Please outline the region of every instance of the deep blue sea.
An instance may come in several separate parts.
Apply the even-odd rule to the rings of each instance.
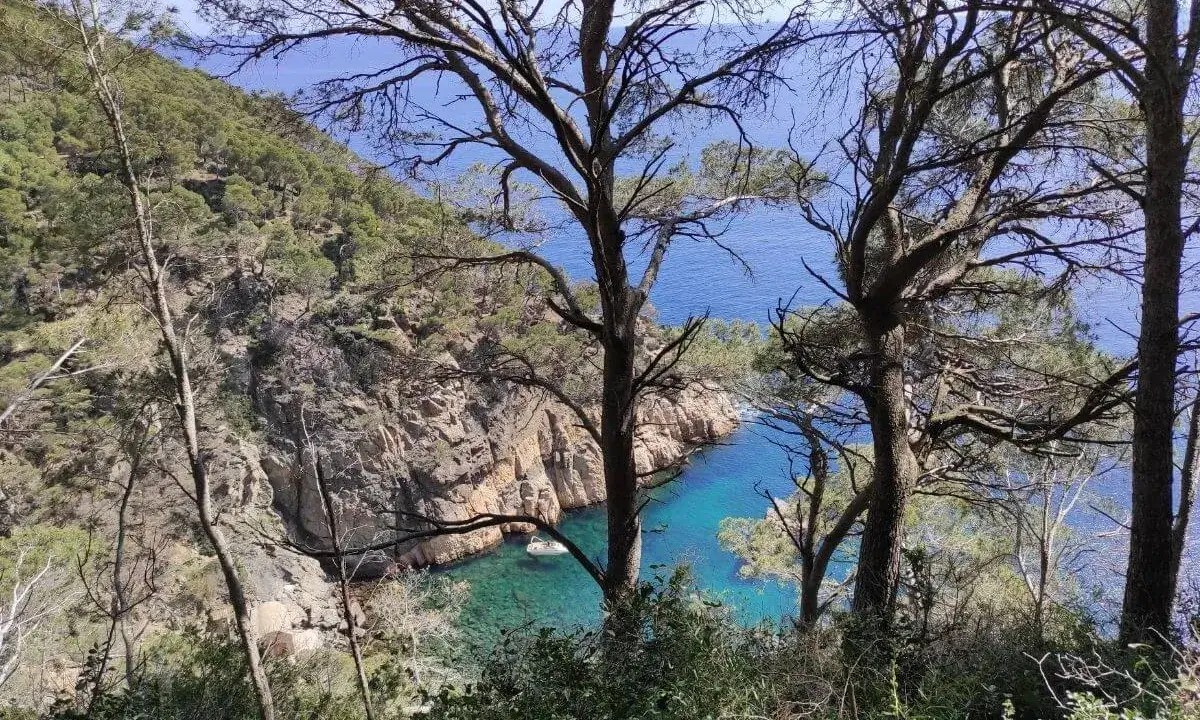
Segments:
[[[737,559],[719,546],[715,535],[721,519],[732,516],[762,517],[769,505],[756,489],[782,496],[790,493],[786,458],[758,428],[749,423],[724,443],[694,456],[680,479],[654,491],[645,519],[644,572],[663,574],[676,564],[690,564],[699,586],[731,605],[735,613],[745,621],[780,620],[795,611],[795,593],[789,586],[739,577]],[[815,304],[829,299],[829,292],[804,271],[802,260],[821,273],[831,270],[829,240],[808,228],[793,211],[764,208],[730,224],[723,241],[745,261],[745,267],[713,245],[682,242],[672,249],[651,299],[663,323],[679,323],[689,315],[708,311],[715,317],[766,322],[777,304],[794,297],[797,304]],[[460,563],[443,571],[471,583],[472,595],[463,620],[479,633],[523,621],[565,627],[590,623],[598,617],[599,592],[569,556],[536,559],[524,553],[523,538],[515,538],[492,553]],[[342,70],[386,64],[389,53],[378,45],[338,43],[279,64],[261,63],[228,78],[247,89],[292,93]],[[804,89],[805,67],[793,68],[797,89],[756,114],[749,129],[759,144],[784,145],[798,117],[804,130],[793,133],[792,142],[804,152],[815,153],[821,140],[837,128],[845,114],[836,101],[813,102]],[[1078,291],[1079,308],[1104,347],[1121,354],[1132,352],[1136,331],[1137,289],[1124,281],[1097,278]],[[563,229],[544,239],[541,250],[579,279],[590,275],[585,246],[574,232]],[[591,508],[569,514],[561,529],[592,555],[602,556],[604,537],[603,508]],[[678,154],[693,153],[712,140],[732,137],[732,128],[717,124],[676,136]],[[1122,475],[1099,486],[1116,504],[1127,506],[1127,488]],[[456,157],[443,172],[447,178],[476,160],[494,160],[483,152]],[[387,160],[362,136],[342,137],[364,156]],[[431,82],[414,83],[411,92],[427,101],[437,92]],[[1093,529],[1113,529],[1097,516],[1080,522]],[[1111,587],[1120,581],[1116,576],[1095,576],[1091,580]],[[224,65],[211,59],[202,65],[218,73]],[[464,102],[461,112],[469,119],[472,111]],[[529,142],[542,146],[535,136]]]

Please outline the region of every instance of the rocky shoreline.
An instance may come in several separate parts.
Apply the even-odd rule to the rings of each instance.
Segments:
[[[531,515],[556,524],[566,511],[601,503],[606,499],[599,449],[564,405],[518,390],[491,409],[479,408],[465,392],[447,392],[420,402],[423,423],[401,418],[378,423],[357,440],[329,453],[327,475],[338,478],[334,496],[341,527],[352,529],[349,545],[371,545],[390,535],[392,526],[409,513],[445,521],[462,521],[482,513]],[[697,387],[671,399],[660,398],[643,407],[635,452],[639,473],[678,467],[694,450],[727,436],[738,427],[738,412],[727,392]],[[274,506],[291,534],[311,546],[327,547],[329,539],[312,468],[301,463],[296,448],[284,443],[263,453],[261,464],[273,492]],[[368,575],[380,573],[385,566],[414,567],[445,565],[499,546],[505,534],[531,531],[529,525],[513,524],[397,545],[392,552],[371,557],[361,570]],[[429,452],[439,453],[435,462],[429,462]]]

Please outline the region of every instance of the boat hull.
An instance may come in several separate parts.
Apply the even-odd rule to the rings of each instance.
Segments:
[[[527,553],[532,556],[539,557],[560,556],[568,552],[566,548],[560,546],[556,547],[550,546],[552,547],[527,547]]]

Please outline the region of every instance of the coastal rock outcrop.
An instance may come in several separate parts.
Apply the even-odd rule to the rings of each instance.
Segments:
[[[364,358],[310,332],[293,332],[276,346],[269,371],[255,370],[250,387],[267,427],[268,444],[261,449],[261,465],[273,493],[273,504],[294,540],[312,547],[328,548],[328,531],[311,456],[300,431],[302,412],[333,499],[347,547],[386,545],[396,527],[425,527],[422,517],[453,523],[484,513],[531,515],[556,524],[564,512],[606,500],[599,449],[568,407],[538,390],[464,377],[420,386],[377,373],[370,388],[352,382]],[[699,446],[722,438],[737,426],[738,414],[728,392],[696,383],[671,395],[643,402],[635,453],[640,473],[674,468]],[[448,563],[499,544],[506,532],[525,532],[532,528],[518,524],[388,546],[368,556],[358,570],[365,575],[381,573],[391,566],[413,567]],[[308,396],[298,400],[296,387],[309,386]]]

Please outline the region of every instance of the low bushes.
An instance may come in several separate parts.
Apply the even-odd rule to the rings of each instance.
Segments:
[[[949,624],[922,627],[919,640],[902,626],[867,646],[849,641],[862,631],[840,614],[810,629],[740,626],[726,609],[697,593],[683,572],[644,587],[622,612],[609,614],[600,630],[568,632],[528,627],[504,631],[492,648],[482,648],[455,668],[464,679],[432,689],[421,687],[393,653],[379,656],[372,681],[377,718],[425,717],[431,720],[581,720],[886,719],[1032,718],[1075,720],[1158,720],[1200,718],[1200,658],[1185,649],[1166,659],[1143,649],[1119,649],[1100,640],[1085,617],[1064,610],[1038,629],[1020,614],[973,614]],[[157,644],[146,657],[133,689],[117,689],[94,701],[76,697],[54,709],[56,718],[187,720],[253,720],[257,713],[236,647],[178,638]],[[344,655],[328,651],[300,662],[277,663],[271,671],[279,718],[347,720],[364,716]]]

